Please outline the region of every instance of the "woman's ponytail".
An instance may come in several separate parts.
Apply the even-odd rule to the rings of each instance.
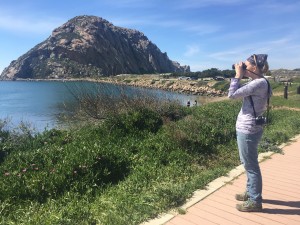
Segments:
[[[263,69],[262,67],[261,72],[265,74],[266,73],[269,71],[269,65],[267,61],[264,63]]]

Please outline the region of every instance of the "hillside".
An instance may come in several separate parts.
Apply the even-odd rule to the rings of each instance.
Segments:
[[[99,17],[93,16],[77,16],[54,30],[49,38],[34,47],[16,60],[12,61],[8,67],[4,69],[0,77],[3,79],[24,78],[40,78],[44,79],[51,78],[60,78],[97,77],[128,73],[136,73],[134,74],[147,73],[183,72],[190,71],[189,66],[180,66],[180,64],[169,59],[166,53],[162,53],[158,47],[153,43],[142,33],[136,30],[129,29],[115,26],[111,23]]]
[[[270,71],[272,75],[272,76],[277,77],[299,77],[300,75],[300,71],[297,69],[293,70],[283,69],[279,69],[275,70],[272,70]]]

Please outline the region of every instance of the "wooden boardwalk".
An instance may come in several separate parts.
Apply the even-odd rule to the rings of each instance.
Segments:
[[[283,148],[284,154],[274,154],[268,159],[260,163],[263,180],[263,212],[257,213],[250,213],[240,212],[235,209],[235,205],[239,202],[234,199],[234,194],[245,191],[246,175],[243,174],[229,184],[226,185],[204,199],[187,209],[187,213],[183,215],[177,215],[166,223],[166,225],[211,225],[220,224],[229,225],[233,224],[252,225],[260,224],[269,225],[300,225],[300,137],[298,136],[296,140]]]
[[[170,212],[152,220],[142,224],[144,225],[214,225],[218,224],[225,225],[235,225],[239,224],[244,225],[255,225],[259,224],[268,225],[300,225],[300,134],[292,142],[283,147],[284,154],[270,154],[270,159],[263,160],[260,164],[263,180],[263,211],[258,213],[239,212],[235,207],[240,202],[236,201],[234,197],[236,193],[245,191],[246,178],[246,174],[241,170],[242,166],[232,171],[229,176],[218,179],[208,185],[208,190],[200,190],[194,193],[194,197],[187,202],[183,207],[187,212],[181,215]]]

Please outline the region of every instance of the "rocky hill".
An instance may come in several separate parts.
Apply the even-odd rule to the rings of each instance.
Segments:
[[[77,16],[61,26],[53,30],[51,36],[41,43],[37,45],[25,54],[10,63],[8,67],[4,69],[1,75],[1,79],[28,78],[40,78],[44,79],[51,78],[75,78],[107,76],[121,74],[161,73],[172,72],[181,72],[190,71],[189,66],[180,66],[180,64],[169,59],[166,53],[162,53],[158,47],[154,44],[142,33],[136,30],[128,29],[115,26],[111,23],[99,17],[91,16]]]
[[[300,75],[300,70],[298,69],[292,70],[282,69],[278,69],[276,70],[272,70],[270,71],[272,75],[272,76],[277,77],[299,77]]]

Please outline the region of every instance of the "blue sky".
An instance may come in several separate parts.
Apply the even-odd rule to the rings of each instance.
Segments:
[[[101,17],[111,22],[115,25],[138,30],[144,33],[162,52],[166,52],[171,60],[177,61],[182,65],[190,65],[192,71],[200,71],[212,68],[229,69],[233,63],[244,60],[253,53],[265,53],[269,55],[268,61],[271,69],[278,69],[282,68],[291,69],[300,68],[300,0],[185,0],[65,0],[59,1],[51,0],[0,0],[0,72],[14,60],[51,35],[52,30],[78,15],[92,15]]]

